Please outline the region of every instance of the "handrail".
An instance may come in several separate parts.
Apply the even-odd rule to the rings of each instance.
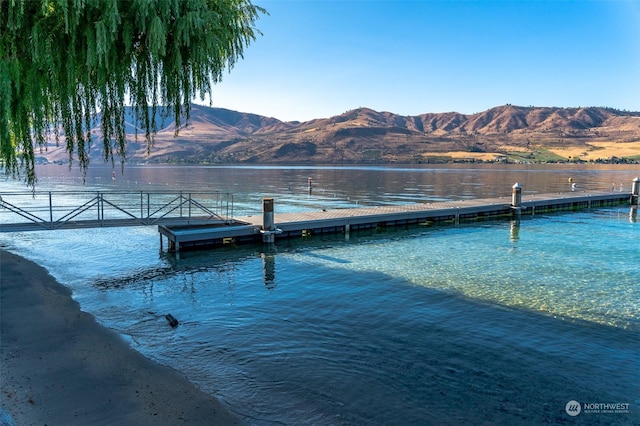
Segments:
[[[234,219],[229,216],[229,209],[233,212],[233,194],[216,191],[116,191],[38,191],[34,192],[0,192],[0,232],[87,227],[123,226],[160,224],[179,221],[208,220],[230,222]],[[44,212],[48,213],[48,220],[42,217]]]

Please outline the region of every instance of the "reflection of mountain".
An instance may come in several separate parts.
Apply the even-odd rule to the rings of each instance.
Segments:
[[[416,116],[404,116],[362,108],[349,111],[337,116],[301,122],[283,122],[273,118],[223,109],[193,105],[189,124],[180,124],[179,133],[175,135],[175,123],[160,110],[156,115],[157,132],[154,145],[148,155],[143,132],[128,110],[126,119],[128,140],[127,156],[129,161],[160,162],[314,162],[323,163],[346,162],[417,162],[423,160],[426,154],[442,154],[454,152],[507,154],[511,150],[525,150],[533,148],[584,147],[593,142],[627,143],[640,141],[640,113],[593,107],[587,108],[525,107],[509,105],[496,107],[480,113],[468,115],[453,112],[423,114]],[[91,158],[101,158],[101,130],[98,124],[92,130],[94,141]],[[50,147],[45,156],[51,161],[64,161],[68,157],[63,148]]]

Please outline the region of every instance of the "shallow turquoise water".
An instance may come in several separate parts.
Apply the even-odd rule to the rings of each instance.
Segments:
[[[523,217],[519,224],[507,220],[438,227],[424,227],[351,233],[347,241],[342,235],[279,242],[270,250],[261,245],[183,253],[180,259],[160,251],[156,228],[106,229],[0,234],[1,245],[45,265],[57,279],[69,286],[84,310],[123,335],[137,350],[184,373],[192,381],[218,397],[251,424],[540,424],[544,423],[633,424],[640,421],[640,224],[628,205],[571,213]],[[591,414],[573,419],[563,410],[567,401],[629,403],[632,411],[620,414]],[[163,316],[171,312],[181,323],[171,330]],[[291,195],[291,202],[309,203],[309,198]]]

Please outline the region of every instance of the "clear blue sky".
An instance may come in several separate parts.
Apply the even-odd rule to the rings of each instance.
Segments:
[[[475,1],[434,0],[394,1],[348,1],[254,0],[254,4],[267,8],[269,15],[261,17],[256,26],[264,33],[246,49],[244,56],[213,90],[213,106],[272,117],[285,121],[330,117],[358,107],[364,107],[406,115],[453,111],[470,114],[504,104],[565,107],[604,106],[640,112],[640,0]]]

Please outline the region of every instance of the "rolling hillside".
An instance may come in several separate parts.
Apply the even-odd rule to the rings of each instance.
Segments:
[[[143,135],[132,118],[128,117],[128,133],[127,162],[228,163],[233,162],[276,163],[362,163],[366,162],[385,163],[391,162],[412,163],[456,161],[608,161],[640,161],[640,113],[595,107],[580,108],[532,107],[506,105],[469,115],[454,112],[421,114],[417,116],[406,116],[360,108],[329,118],[321,118],[303,122],[285,122],[259,115],[193,105],[190,123],[181,125],[176,137],[174,121],[158,117],[158,130],[149,153]],[[49,161],[65,162],[69,159],[63,148],[51,145],[43,155]],[[90,155],[93,161],[101,161],[101,133],[98,124],[92,131],[94,142]]]

